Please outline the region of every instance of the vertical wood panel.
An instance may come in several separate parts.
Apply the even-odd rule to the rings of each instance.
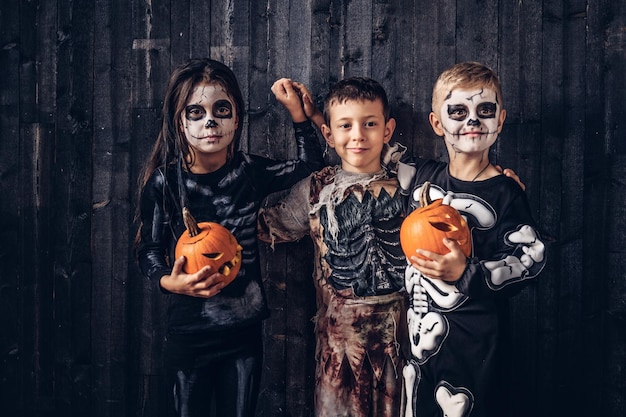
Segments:
[[[51,224],[52,213],[51,190],[51,180],[47,175],[50,170],[51,159],[47,157],[51,152],[54,141],[52,125],[27,124],[22,127],[20,137],[22,144],[19,158],[21,170],[19,198],[23,206],[19,208],[20,222],[19,231],[22,237],[18,250],[22,254],[29,253],[28,260],[22,257],[18,289],[20,294],[19,315],[20,335],[18,349],[21,365],[20,403],[18,407],[26,413],[50,413],[54,411],[54,355],[53,292],[52,277],[53,263],[53,256],[49,242],[54,239]]]
[[[165,298],[154,283],[143,277],[134,260],[129,269],[128,302],[130,353],[129,369],[130,377],[129,386],[130,390],[128,404],[134,415],[143,417],[154,416],[167,416],[169,411],[167,399],[171,392],[171,388],[166,382],[167,378],[163,363],[163,340],[165,333]],[[157,136],[160,126],[160,109],[133,109],[130,137],[131,160],[134,162],[131,171],[131,186],[133,202],[138,204],[134,189],[140,170],[147,158]],[[131,237],[135,234],[137,225],[133,226]]]
[[[498,74],[502,82],[504,106],[507,111],[505,127],[496,144],[493,160],[501,166],[514,169],[520,176],[527,187],[529,199],[533,200],[532,196],[537,195],[540,182],[541,154],[541,135],[538,118],[541,104],[540,88],[541,76],[541,40],[537,35],[541,30],[541,13],[536,13],[541,7],[541,1],[529,2],[501,2],[499,13],[499,51]],[[515,359],[508,361],[505,376],[512,384],[507,400],[516,405],[512,411],[514,416],[538,415],[540,406],[537,402],[537,374],[538,342],[537,285],[532,285],[510,300],[509,331],[510,344],[506,357]],[[541,275],[540,280],[551,278],[547,275]],[[535,219],[539,220],[538,212],[533,212]]]
[[[127,376],[130,362],[128,355],[129,340],[127,333],[129,322],[127,312],[128,281],[129,265],[133,262],[128,245],[119,244],[132,241],[129,228],[133,213],[129,200],[129,189],[134,182],[129,182],[131,169],[129,159],[130,116],[125,109],[130,108],[129,63],[131,40],[129,30],[120,30],[119,34],[108,30],[113,21],[119,29],[130,28],[130,10],[119,2],[96,2],[94,11],[94,49],[98,51],[94,56],[93,74],[94,90],[93,197],[92,234],[93,256],[92,315],[91,319],[93,364],[92,374],[93,394],[90,416],[125,415],[128,394],[133,392]]]
[[[623,266],[626,223],[626,193],[623,180],[626,169],[626,147],[623,140],[625,128],[617,105],[625,99],[618,93],[626,90],[626,64],[624,60],[626,16],[626,8],[623,2],[600,1],[593,1],[588,9],[588,23],[586,79],[586,117],[585,122],[588,127],[585,144],[585,194],[584,198],[585,222],[585,253],[597,252],[597,256],[584,257],[583,292],[585,296],[582,331],[584,352],[602,346],[603,354],[593,359],[587,377],[600,382],[594,385],[586,410],[595,408],[605,415],[618,414],[626,407],[624,361],[626,357],[626,277]]]
[[[354,0],[346,2],[345,13],[343,17],[342,50],[342,73],[343,77],[356,76],[372,76],[372,4],[372,0]]]
[[[474,0],[475,1],[464,1],[456,3],[456,37],[455,41],[456,57],[455,55],[456,62],[471,61],[477,61],[485,64],[497,71],[498,67],[498,35],[499,21],[498,6],[500,2],[490,2]]]
[[[56,380],[56,396],[58,411],[67,415],[76,412],[88,413],[90,409],[92,366],[91,336],[91,286],[92,282],[91,247],[91,189],[93,130],[93,113],[92,109],[93,91],[93,55],[91,51],[93,39],[93,9],[88,1],[59,2],[56,12],[59,31],[56,35],[61,37],[57,52],[58,72],[50,75],[56,77],[57,99],[56,138],[54,160],[56,174],[53,185],[54,202],[53,211],[55,228],[54,251],[55,255],[54,296]]]
[[[20,14],[18,8],[8,8],[0,14],[0,46],[0,92],[0,190],[3,196],[0,200],[0,278],[0,327],[6,331],[0,341],[0,404],[5,404],[5,409],[11,412],[19,408],[22,383],[24,378],[20,359],[22,355],[20,305],[20,277],[23,265],[16,253],[19,252],[22,237],[18,212],[24,207],[21,192],[15,192],[25,185],[20,182],[21,166],[20,148],[22,143],[19,125],[20,117],[19,109],[20,93],[19,71],[20,67]],[[7,198],[10,190],[13,197]]]
[[[559,219],[562,206],[561,195],[555,195],[555,190],[560,190],[562,185],[562,162],[561,157],[564,126],[562,111],[564,107],[564,100],[561,88],[563,81],[564,59],[561,41],[563,34],[563,8],[561,2],[544,1],[543,7],[542,34],[542,130],[543,138],[541,150],[544,163],[541,170],[543,181],[541,188],[542,211],[540,221],[547,236],[560,236]],[[540,332],[544,334],[539,349],[541,353],[537,365],[545,373],[538,384],[538,401],[542,406],[542,415],[553,415],[561,412],[558,402],[567,395],[567,390],[562,388],[567,382],[562,379],[563,369],[559,358],[566,346],[562,342],[559,328],[561,301],[560,291],[562,285],[566,284],[567,276],[561,273],[563,267],[562,262],[567,262],[568,256],[567,249],[557,244],[551,246],[550,259],[543,273],[555,278],[551,280],[542,280],[538,282],[539,304],[538,313],[543,319],[539,322]]]

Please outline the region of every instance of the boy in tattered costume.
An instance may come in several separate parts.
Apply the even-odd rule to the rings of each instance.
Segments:
[[[400,346],[408,340],[406,319],[407,295],[403,288],[406,261],[399,244],[399,229],[404,216],[403,198],[394,173],[388,171],[380,160],[385,149],[385,158],[397,160],[399,152],[394,153],[388,144],[395,128],[395,120],[391,118],[386,94],[381,85],[371,79],[356,77],[340,81],[332,88],[325,101],[322,132],[329,146],[335,149],[341,160],[341,166],[327,167],[295,185],[288,196],[274,207],[261,211],[259,215],[260,239],[273,243],[299,240],[309,232],[315,245],[315,283],[317,294],[316,336],[317,340],[316,359],[315,415],[319,417],[359,416],[397,417],[400,411],[402,392],[402,371],[406,356]]]

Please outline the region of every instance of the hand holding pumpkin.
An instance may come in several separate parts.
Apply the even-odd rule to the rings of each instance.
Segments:
[[[400,242],[405,255],[415,268],[428,277],[453,282],[460,278],[465,268],[467,256],[471,253],[471,235],[466,221],[456,209],[443,203],[443,199],[431,200],[430,195],[430,182],[425,182],[420,189],[418,200],[421,205],[404,219],[400,231]]]
[[[207,298],[216,295],[223,288],[236,278],[241,266],[242,248],[230,231],[218,223],[208,222],[197,223],[187,208],[183,207],[183,219],[186,229],[178,239],[175,250],[176,259],[171,275],[166,275],[161,278],[161,286],[171,292],[197,297],[203,297]]]
[[[416,250],[416,255],[410,257],[411,264],[424,275],[430,278],[439,279],[448,282],[456,282],[462,275],[466,266],[467,258],[459,244],[454,239],[444,238],[442,243],[451,251],[443,255],[431,251],[420,249]],[[416,256],[421,255],[422,257]]]
[[[223,275],[212,270],[212,266],[205,266],[195,273],[191,274],[185,273],[183,269],[186,262],[185,256],[181,256],[174,262],[172,274],[163,276],[160,281],[161,287],[172,293],[181,294],[196,297],[208,298],[218,294],[226,284]]]

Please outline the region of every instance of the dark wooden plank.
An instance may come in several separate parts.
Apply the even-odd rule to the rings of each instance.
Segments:
[[[435,135],[430,126],[427,115],[431,110],[432,90],[439,75],[447,68],[457,62],[456,53],[457,9],[457,2],[450,0],[436,2],[435,11],[420,3],[419,10],[428,10],[428,13],[424,13],[416,24],[425,28],[418,31],[418,39],[429,39],[434,35],[435,39],[433,51],[429,52],[427,44],[423,50],[423,58],[424,64],[418,69],[425,74],[423,78],[418,78],[420,91],[427,95],[427,106],[424,110],[425,118],[418,123],[418,137],[424,137],[413,152],[421,157],[447,160],[447,152],[443,140]]]
[[[189,21],[185,23],[183,16],[179,16],[180,22],[181,32],[184,33],[184,25],[188,24],[188,32],[189,44],[185,50],[189,50],[189,58],[202,58],[210,56],[211,40],[211,33],[217,30],[219,30],[220,26],[214,26],[212,2],[196,2],[190,1],[187,12]],[[179,30],[173,30],[173,39],[177,34]],[[184,8],[185,3],[181,4]]]
[[[626,408],[626,384],[623,371],[626,367],[626,307],[624,302],[626,290],[626,274],[623,267],[626,243],[626,189],[623,179],[626,174],[626,153],[622,145],[616,145],[621,136],[611,132],[611,142],[615,151],[610,158],[609,180],[606,194],[609,207],[605,219],[606,240],[608,248],[606,252],[607,261],[604,269],[608,278],[605,285],[596,282],[596,285],[603,289],[597,296],[605,295],[604,300],[605,304],[599,313],[603,316],[592,315],[583,328],[585,336],[597,334],[598,328],[592,328],[595,319],[602,317],[604,322],[602,340],[606,350],[605,358],[601,364],[601,370],[593,370],[601,382],[597,384],[598,389],[603,389],[599,396],[592,399],[590,406],[596,406],[607,415],[618,414]],[[624,74],[625,66],[624,60],[618,57],[618,51],[608,51],[608,60],[615,64],[615,72],[611,71],[609,79],[613,78],[615,88],[612,92],[622,91],[625,86]],[[619,94],[609,94],[612,107],[617,104]],[[590,347],[594,340],[585,340],[585,346]],[[591,218],[589,224],[598,225],[595,218]],[[590,273],[598,281],[603,276]],[[612,117],[621,117],[618,113],[610,113]],[[624,14],[621,18],[623,24]]]
[[[250,18],[249,1],[237,0],[233,2],[212,2],[211,7],[211,27],[221,28],[211,32],[210,39],[211,49],[210,56],[230,67],[236,75],[245,101],[249,94],[249,72],[250,68],[249,55],[250,35],[249,24]],[[249,150],[251,146],[248,142],[250,135],[242,134],[240,146],[242,150]],[[248,117],[243,120],[243,132],[248,131]]]
[[[19,281],[23,264],[22,256],[24,252],[19,251],[21,238],[20,230],[19,209],[24,206],[20,192],[15,192],[21,188],[20,177],[20,148],[21,140],[19,124],[20,58],[20,46],[19,8],[5,8],[0,15],[0,46],[0,122],[0,192],[2,196],[0,200],[0,276],[3,280],[0,284],[0,327],[5,330],[0,342],[0,402],[8,413],[16,412],[19,406],[23,375],[23,358],[20,354],[21,342],[20,291]]]
[[[539,221],[543,225],[545,235],[560,239],[560,215],[562,208],[561,199],[554,194],[562,187],[562,155],[564,123],[561,110],[565,105],[561,87],[563,81],[564,59],[562,47],[559,41],[563,35],[563,11],[561,2],[544,2],[542,28],[543,49],[542,56],[542,67],[542,128],[543,138],[541,150],[544,162],[541,168],[542,181],[540,195],[543,207]],[[543,272],[554,279],[543,279],[538,282],[538,313],[541,318],[539,325],[542,336],[538,348],[541,353],[536,366],[544,371],[542,377],[538,382],[539,401],[542,414],[546,416],[562,413],[562,403],[568,394],[562,387],[568,382],[562,379],[563,363],[561,359],[562,350],[567,346],[561,343],[560,311],[560,285],[570,277],[563,273],[562,264],[570,260],[565,243],[555,241],[554,245],[548,246],[550,258]]]
[[[456,3],[456,34],[455,38],[456,62],[473,61],[477,61],[487,65],[496,70],[498,69],[498,6],[499,2],[480,2],[467,1]]]
[[[115,62],[128,62],[129,54],[128,48],[121,48],[117,36],[108,29],[113,19],[119,29],[130,27],[130,10],[119,2],[96,2],[94,9],[94,20],[103,23],[94,26],[94,47],[99,53],[94,55],[94,116],[93,177],[93,204],[92,227],[94,231],[93,252],[98,255],[93,257],[92,312],[92,378],[94,387],[91,399],[91,416],[125,416],[128,389],[127,354],[128,339],[126,307],[128,269],[119,267],[130,263],[128,246],[120,242],[131,242],[129,235],[129,221],[133,212],[129,204],[129,137],[130,115],[125,112],[130,106],[129,70],[127,66],[118,66]],[[132,41],[128,35],[125,45],[130,45]],[[120,30],[119,34],[130,33],[130,30]]]
[[[14,41],[19,42],[20,54],[20,72],[19,83],[20,91],[19,95],[20,123],[36,123],[39,115],[36,104],[38,83],[36,61],[37,63],[37,32],[31,29],[37,26],[38,22],[37,7],[35,3],[21,5],[19,9],[19,38]]]
[[[23,237],[20,255],[22,276],[19,280],[19,288],[24,288],[23,309],[20,313],[24,326],[21,350],[23,354],[25,376],[22,395],[23,403],[30,412],[48,413],[54,411],[54,399],[57,389],[54,346],[53,295],[52,275],[53,255],[48,244],[53,238],[51,198],[51,152],[54,141],[55,93],[56,86],[54,79],[56,22],[49,12],[54,10],[53,4],[41,5],[25,5],[20,10],[20,40],[21,62],[19,91],[20,105],[21,142],[25,145],[21,150],[20,161],[23,206],[20,215],[22,223],[20,229]],[[38,31],[32,30],[37,25]]]
[[[169,2],[159,2],[146,4],[142,2],[132,2],[132,43],[133,57],[132,64],[134,69],[133,80],[133,108],[160,108],[164,96],[171,67],[170,58],[171,43],[170,18],[171,11]]]
[[[129,338],[128,354],[131,359],[129,366],[130,379],[129,384],[129,402],[139,416],[166,416],[168,411],[167,402],[171,392],[170,382],[166,377],[162,353],[165,331],[166,297],[157,289],[156,284],[150,281],[141,274],[136,263],[132,261],[128,273],[127,298]],[[135,184],[139,175],[139,171],[143,166],[156,139],[160,124],[160,109],[132,109],[132,129],[130,134],[131,164],[131,184]],[[132,193],[132,207],[136,207],[137,201],[136,193]],[[130,235],[134,236],[138,226],[134,224]]]
[[[541,132],[539,118],[541,102],[540,88],[541,82],[540,60],[541,48],[541,15],[529,12],[541,7],[541,1],[534,2],[501,2],[499,12],[499,53],[498,72],[503,90],[504,107],[507,111],[505,127],[493,150],[493,161],[503,167],[512,168],[519,174],[526,185],[531,206],[536,209],[539,205],[539,200],[532,197],[538,196],[542,158],[540,152]],[[508,393],[511,413],[515,416],[538,415],[540,406],[537,401],[537,352],[536,347],[538,343],[537,285],[533,284],[510,300],[509,333],[511,342],[507,356],[516,359],[509,362],[506,376],[513,389]],[[544,273],[539,279],[551,279]]]
[[[55,392],[58,413],[67,415],[73,412],[90,413],[91,377],[91,278],[91,157],[93,134],[92,116],[93,82],[93,55],[90,50],[93,40],[93,8],[82,2],[60,2],[53,26],[61,28],[56,58],[58,65],[56,74],[50,74],[52,85],[56,88],[57,120],[54,167],[56,172],[52,186],[55,197],[53,208],[55,227],[55,237],[52,241],[55,257],[55,273],[54,277],[55,301]]]
[[[249,152],[262,155],[269,155],[273,150],[272,141],[267,139],[265,135],[269,128],[267,115],[271,108],[271,103],[269,99],[271,95],[268,74],[271,68],[269,58],[270,48],[267,34],[269,30],[269,21],[272,17],[272,12],[268,10],[267,4],[260,2],[251,2],[250,7],[250,38],[256,40],[250,43],[249,60],[250,60],[249,83],[251,87],[248,92],[247,110],[248,122],[247,141],[245,149]],[[284,130],[277,130],[277,136]]]
[[[210,32],[210,2],[191,2],[187,0],[178,1],[171,9],[170,14],[170,47],[169,52],[171,65],[170,70],[192,57],[191,49],[192,45],[196,44],[202,47],[202,39],[207,39]],[[204,24],[203,30],[198,30],[194,17],[201,20]],[[208,47],[202,49],[200,56],[208,57]],[[189,3],[194,3],[193,10]]]
[[[16,408],[23,410],[24,404],[29,404],[30,411],[37,407],[42,385],[40,381],[43,370],[50,374],[49,366],[43,368],[38,365],[41,357],[35,355],[39,344],[38,333],[37,309],[47,307],[41,304],[35,304],[37,293],[37,274],[43,264],[40,258],[25,258],[25,253],[30,253],[38,241],[34,232],[37,228],[33,192],[33,170],[36,166],[32,160],[32,146],[33,133],[36,129],[30,124],[36,122],[37,114],[35,92],[37,87],[35,63],[36,59],[36,40],[34,31],[27,29],[35,26],[36,18],[36,9],[35,4],[19,8],[19,18],[14,20],[19,26],[14,37],[19,48],[17,60],[19,67],[17,90],[12,91],[14,97],[18,102],[14,109],[19,111],[18,117],[19,129],[16,136],[20,144],[17,149],[17,161],[19,192],[16,198],[16,216],[19,212],[18,234],[22,237],[18,243],[17,259],[18,269],[16,288],[19,288],[18,299],[17,323],[19,327],[16,350],[19,372]],[[32,274],[24,274],[26,266],[32,264]],[[50,387],[46,387],[47,395],[51,397]]]
[[[398,141],[408,147],[408,152],[412,155],[428,158],[436,157],[433,150],[437,141],[428,121],[428,115],[430,111],[431,93],[437,70],[430,57],[438,41],[423,42],[424,39],[430,39],[439,29],[439,23],[436,11],[438,6],[438,2],[428,2],[408,4],[399,0],[394,5],[395,18],[393,39],[391,43],[395,48],[393,56],[394,68],[391,80],[394,84],[392,97],[396,104],[394,108],[397,124],[395,136]]]
[[[147,158],[161,124],[159,118],[169,76],[173,66],[177,66],[183,62],[172,62],[172,36],[176,36],[171,28],[171,7],[177,7],[167,2],[145,4],[140,2],[133,2],[131,15],[133,76],[131,86],[132,129],[131,136],[132,151],[131,162],[131,177],[134,184],[137,179],[139,172]],[[130,271],[132,284],[129,289],[128,297],[133,300],[131,307],[132,318],[129,322],[131,349],[130,356],[138,362],[131,374],[135,377],[131,390],[135,399],[130,402],[141,416],[164,416],[169,414],[168,400],[171,395],[171,382],[165,373],[162,351],[165,328],[165,297],[157,290],[155,285],[142,276],[134,264]],[[133,226],[131,236],[137,231]],[[175,27],[180,28],[178,20]]]
[[[311,3],[311,11],[312,12],[310,42],[311,56],[309,82],[308,87],[313,95],[315,102],[320,110],[323,110],[323,100],[327,93],[330,86],[330,63],[331,35],[332,31],[331,20],[330,0],[313,0]]]
[[[265,12],[259,13],[258,5],[251,9],[256,24],[251,36],[260,35],[259,30],[264,33],[274,27],[273,36],[264,38],[260,44],[252,46],[251,57],[255,67],[251,73],[250,104],[249,112],[250,128],[248,135],[249,145],[248,152],[285,160],[289,156],[288,151],[289,146],[287,138],[293,136],[291,124],[285,110],[276,102],[270,90],[271,84],[279,78],[288,76],[286,69],[288,40],[289,14],[282,11],[289,10],[289,2],[282,0],[267,2]],[[257,411],[259,416],[287,412],[287,371],[286,366],[287,340],[285,324],[288,313],[286,303],[287,250],[286,245],[277,245],[273,250],[266,244],[261,244],[262,271],[270,316],[264,323],[264,363],[261,389]],[[267,200],[269,204],[274,204],[280,195],[274,195]],[[266,52],[256,49],[267,47]]]
[[[344,21],[344,16],[346,13],[346,6],[344,2],[336,1],[331,1],[329,7],[330,14],[329,17],[329,39],[330,39],[328,51],[329,55],[329,82],[325,90],[327,91],[329,87],[338,81],[344,78],[344,54],[343,50],[344,46],[344,39],[343,34],[345,22]]]
[[[563,386],[563,397],[588,395],[589,390],[576,383],[575,379],[580,377],[580,371],[570,366],[583,355],[581,325],[583,317],[583,308],[587,295],[582,292],[584,245],[583,215],[579,207],[584,207],[585,201],[584,176],[580,174],[584,171],[584,133],[585,105],[580,93],[585,91],[585,64],[586,2],[581,0],[564,3],[564,37],[569,40],[563,47],[566,59],[565,78],[562,90],[565,104],[563,117],[565,125],[561,157],[566,163],[562,165],[563,179],[561,186],[561,194],[562,202],[560,227],[567,232],[560,236],[567,245],[567,260],[562,265],[562,272],[568,279],[563,281],[560,289],[561,307],[559,325],[561,329],[561,342],[565,349],[561,349],[560,357],[563,363],[561,376],[566,382]],[[593,413],[596,408],[592,406],[586,410],[583,406],[583,414]],[[592,366],[585,370],[593,374]],[[580,406],[570,412],[580,412]]]
[[[342,45],[343,49],[342,62],[342,73],[344,77],[355,76],[372,76],[372,0],[354,0],[346,3],[345,12],[343,16]]]
[[[593,387],[593,395],[588,402],[587,410],[594,408],[606,415],[622,412],[626,404],[624,374],[626,363],[626,336],[625,277],[623,263],[626,234],[626,194],[623,180],[626,169],[626,149],[623,138],[623,117],[618,109],[618,103],[623,102],[626,84],[623,29],[626,24],[624,4],[602,1],[594,1],[588,6],[586,19],[588,23],[586,77],[586,103],[585,174],[584,221],[585,237],[585,253],[597,253],[584,259],[583,291],[586,296],[583,307],[583,350],[601,347],[603,354],[593,359],[593,368],[589,370],[589,376],[601,382]]]
[[[20,184],[18,198],[21,203],[19,221],[20,243],[17,248],[19,269],[19,323],[20,329],[18,353],[22,359],[21,366],[22,377],[18,410],[22,411],[25,415],[50,415],[54,412],[56,379],[54,359],[55,333],[53,296],[54,292],[51,276],[53,275],[53,254],[50,249],[49,242],[54,239],[53,235],[52,190],[50,172],[52,162],[50,156],[54,139],[54,125],[27,124],[22,127],[20,137],[22,144],[19,155],[20,167]]]
[[[286,355],[285,360],[287,383],[286,400],[287,398],[286,415],[304,417],[313,416],[313,392],[315,384],[315,344],[313,319],[316,312],[315,292],[313,280],[313,262],[314,256],[312,242],[308,237],[299,242],[286,245],[287,257],[287,271],[292,271],[286,275],[286,298],[285,305],[287,313],[285,325],[286,343]]]

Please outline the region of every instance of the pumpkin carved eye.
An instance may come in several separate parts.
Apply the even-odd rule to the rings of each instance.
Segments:
[[[426,182],[422,187],[419,198],[421,207],[415,210],[404,219],[400,231],[400,240],[403,251],[409,260],[413,255],[425,259],[426,258],[416,253],[416,249],[422,249],[444,255],[450,251],[443,243],[444,238],[456,240],[465,255],[469,256],[471,252],[471,235],[465,220],[455,208],[443,204],[443,199],[432,201],[429,197],[430,182]]]
[[[224,254],[223,252],[215,252],[213,253],[203,253],[202,255],[208,258],[209,259],[216,261],[220,259]]]
[[[209,222],[196,223],[188,210],[184,207],[183,212],[184,223],[187,229],[178,239],[175,251],[175,257],[185,256],[186,260],[183,269],[185,273],[191,274],[196,272],[205,266],[211,266],[212,270],[218,272],[224,276],[224,281],[226,285],[235,279],[241,267],[242,249],[233,234],[223,226],[217,223]]]
[[[457,226],[446,222],[436,221],[429,221],[430,225],[434,228],[439,230],[445,233],[453,232],[458,230]]]

